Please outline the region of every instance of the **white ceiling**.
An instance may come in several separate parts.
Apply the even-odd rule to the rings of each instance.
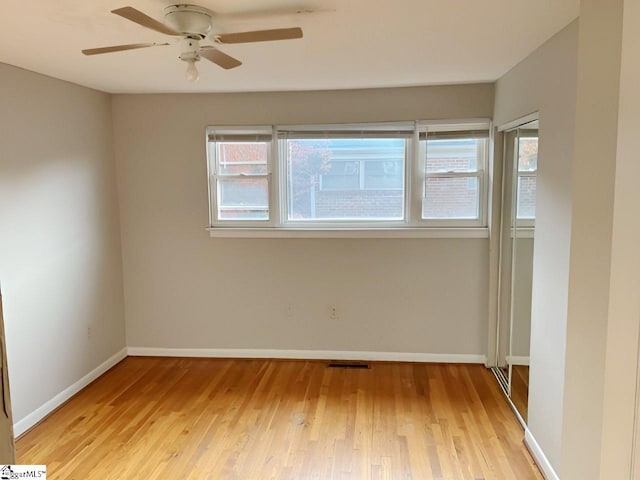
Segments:
[[[578,16],[580,0],[192,0],[220,15],[259,11],[265,15],[230,15],[218,24],[219,33],[297,26],[303,27],[304,38],[300,40],[221,46],[222,50],[242,60],[244,64],[237,69],[226,71],[206,61],[198,62],[201,77],[199,83],[191,84],[184,79],[185,64],[177,59],[180,48],[176,45],[86,57],[80,53],[80,49],[130,43],[174,41],[110,13],[113,9],[130,5],[161,21],[164,7],[176,2],[169,0],[24,0],[20,2],[2,2],[3,11],[0,17],[0,61],[69,81],[109,92],[200,92],[301,90],[401,86],[492,81],[498,78],[532,51]],[[315,13],[285,14],[290,8],[314,9]]]

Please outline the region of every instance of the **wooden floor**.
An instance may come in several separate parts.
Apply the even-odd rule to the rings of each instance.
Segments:
[[[225,479],[252,480],[275,479],[474,479],[542,479],[522,442],[523,434],[491,373],[482,366],[393,363],[373,363],[370,369],[330,369],[321,361],[293,361],[137,358],[126,358],[17,441],[18,463],[48,465],[48,479],[106,480],[115,479]]]

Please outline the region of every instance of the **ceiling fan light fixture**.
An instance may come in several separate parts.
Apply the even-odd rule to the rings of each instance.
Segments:
[[[200,76],[195,64],[196,60],[194,59],[190,59],[192,60],[186,60],[186,61],[188,65],[186,70],[185,75],[186,80],[192,83],[196,83],[199,79]]]
[[[213,13],[205,8],[193,5],[183,4],[177,4],[165,7],[165,17],[163,23],[130,6],[114,9],[112,13],[141,26],[159,33],[175,37],[181,37],[181,47],[179,59],[187,63],[186,79],[191,82],[196,82],[199,78],[199,72],[194,64],[202,58],[227,70],[239,67],[242,62],[211,45],[200,46],[200,42],[206,40],[212,41],[216,44],[266,42],[281,40],[299,39],[303,37],[302,29],[298,27],[261,30],[219,34],[214,31],[213,18]],[[133,44],[94,48],[82,50],[83,55],[93,55],[167,45],[169,43],[139,43]]]
[[[194,37],[205,38],[212,29],[212,12],[205,8],[193,5],[181,4],[166,7],[164,19],[166,25],[172,29],[184,35],[188,35]]]
[[[194,83],[198,81],[199,77],[199,73],[194,62],[200,61],[199,49],[200,51],[200,42],[198,39],[190,38],[183,38],[181,45],[181,53],[179,59],[187,63],[187,68],[185,74],[186,79],[190,82]]]

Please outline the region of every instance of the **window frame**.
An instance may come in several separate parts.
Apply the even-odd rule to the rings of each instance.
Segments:
[[[271,231],[292,232],[303,230],[309,232],[327,232],[318,236],[348,236],[355,232],[355,236],[378,236],[377,231],[383,237],[394,236],[393,232],[402,232],[398,236],[488,237],[487,217],[489,152],[492,139],[492,125],[489,119],[470,119],[464,120],[396,122],[357,124],[225,126],[210,126],[206,129],[209,206],[209,230],[212,236],[234,237],[233,230],[240,236],[288,236],[251,233]],[[367,134],[387,131],[395,129],[410,128],[412,134],[405,137],[403,218],[399,219],[329,219],[289,220],[289,196],[287,151],[282,146],[287,137],[282,134],[289,131],[317,133],[324,130],[352,132],[361,130],[364,139]],[[430,129],[442,131],[451,130],[464,131],[478,128],[488,131],[485,153],[478,160],[478,171],[473,173],[459,172],[464,177],[478,177],[478,187],[479,219],[422,219],[427,174],[426,169],[426,135]],[[254,135],[258,131],[269,136],[267,156],[268,220],[235,220],[218,218],[218,176],[215,154],[217,142],[211,140],[211,134],[225,133]],[[361,191],[394,189],[373,189],[361,188]],[[359,159],[361,171],[365,162]],[[369,232],[370,234],[358,235],[357,232]],[[419,138],[424,133],[425,141]],[[453,176],[448,173],[439,176]]]
[[[518,167],[516,177],[516,213],[515,220],[518,226],[524,228],[535,228],[536,214],[532,217],[522,217],[518,216],[520,204],[520,178],[536,178],[536,197],[537,195],[537,178],[538,174],[537,161],[535,170],[520,170],[519,165],[519,152],[516,152],[518,156]],[[536,137],[539,141],[539,134],[534,135],[527,135],[523,138],[531,138]],[[517,138],[522,138],[520,133]]]
[[[412,156],[412,135],[406,137],[404,167],[404,191],[403,214],[402,218],[358,219],[347,218],[325,219],[289,219],[289,187],[287,182],[289,171],[289,167],[285,148],[279,148],[280,200],[280,222],[281,228],[335,229],[366,228],[372,229],[381,228],[405,228],[410,225],[407,221],[407,204],[408,166],[411,162]],[[317,137],[322,138],[320,133],[330,131],[338,135],[343,132],[346,138],[351,138],[347,132],[367,132],[374,136],[379,135],[383,132],[400,132],[407,128],[414,129],[414,124],[410,122],[388,122],[386,123],[356,124],[302,125],[292,125],[278,126],[278,146],[284,145],[289,138],[284,132],[296,132],[300,139],[305,137],[305,132],[309,135],[307,138]],[[326,138],[340,138],[327,136]]]
[[[273,137],[273,127],[269,126],[217,126],[213,127],[207,127],[206,136],[209,206],[209,216],[210,228],[228,228],[241,227],[274,228],[278,225],[273,214],[273,184],[273,140],[267,141],[267,157],[266,162],[267,172],[263,175],[222,174],[218,173],[217,142],[211,140],[211,135],[230,135],[249,138],[253,136],[266,135]],[[268,191],[267,196],[268,200],[267,211],[268,218],[265,220],[219,219],[219,178],[249,178],[254,177],[266,178]]]
[[[419,187],[421,194],[418,219],[421,226],[430,227],[443,227],[450,228],[454,225],[459,227],[488,228],[488,223],[489,159],[492,141],[492,122],[487,120],[481,121],[475,121],[443,122],[420,122],[419,129],[420,136],[424,135],[425,139],[420,141],[419,148],[420,177],[421,183]],[[428,132],[466,132],[475,130],[487,130],[487,137],[482,154],[478,161],[477,171],[468,172],[440,172],[428,174],[426,168]],[[422,218],[423,206],[426,196],[426,184],[427,178],[478,178],[478,218]]]

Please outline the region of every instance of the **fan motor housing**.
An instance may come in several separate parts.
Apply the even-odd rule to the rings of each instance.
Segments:
[[[169,6],[165,8],[165,24],[174,30],[184,35],[201,38],[205,38],[212,28],[212,12],[202,7],[184,4],[178,4]]]

